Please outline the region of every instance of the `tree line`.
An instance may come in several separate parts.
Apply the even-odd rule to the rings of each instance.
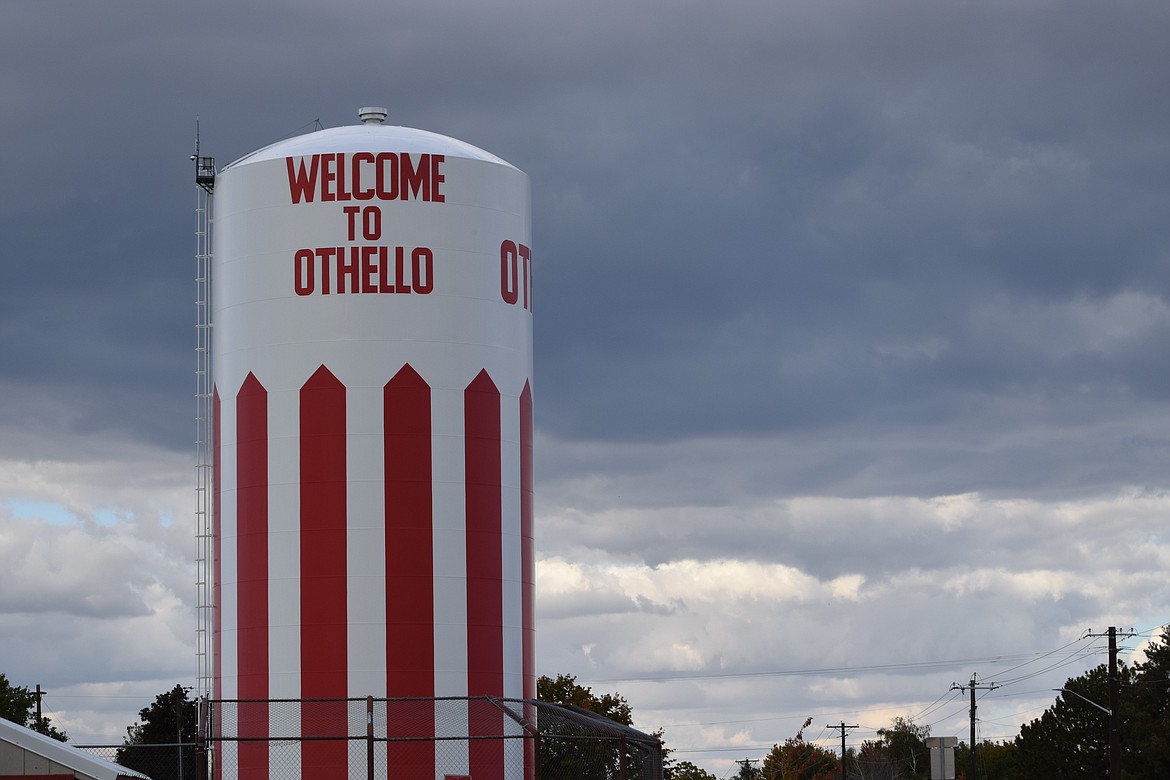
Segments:
[[[38,715],[37,706],[38,693],[26,686],[13,685],[4,673],[0,673],[0,717],[65,743],[68,739],[66,732],[57,728],[46,716]]]
[[[1109,776],[1108,716],[1101,708],[1108,699],[1108,666],[1102,664],[1077,677],[1069,678],[1053,704],[1039,717],[1023,725],[1015,739],[980,742],[976,747],[977,778],[968,778],[970,745],[961,741],[955,751],[956,780],[1033,780],[1056,778],[1063,780],[1098,780]],[[1170,627],[1146,651],[1146,661],[1134,665],[1118,664],[1120,685],[1121,777],[1125,780],[1145,780],[1170,777]],[[877,731],[877,738],[846,749],[846,776],[858,780],[930,780],[929,727],[898,716],[887,728]],[[795,736],[775,745],[762,762],[740,761],[736,780],[836,780],[842,776],[839,755],[803,739],[803,727]]]
[[[1108,701],[1108,668],[1104,664],[1068,680],[1056,700],[1041,716],[1022,726],[1015,739],[980,742],[976,747],[978,778],[967,778],[970,745],[961,741],[955,751],[957,780],[1026,780],[1038,778],[1094,780],[1108,776],[1108,718],[1095,704]],[[1134,665],[1119,663],[1122,779],[1135,780],[1170,776],[1170,626],[1146,651],[1146,661]],[[157,775],[159,752],[137,749],[141,746],[183,743],[183,756],[176,750],[168,754],[182,765],[166,775],[187,780],[195,778],[196,704],[188,688],[177,684],[139,712],[139,721],[129,727],[117,757],[119,764]],[[897,717],[873,739],[846,750],[844,773],[855,780],[930,780],[929,725],[916,724],[909,717]],[[803,732],[813,723],[810,717],[794,735],[775,745],[761,761],[740,760],[735,780],[835,780],[843,775],[839,754],[806,739]],[[567,673],[538,678],[538,700],[579,707],[630,727],[633,721],[632,708],[618,693],[597,694]],[[13,684],[0,673],[0,716],[62,741],[69,737],[47,719],[36,715],[36,692]],[[550,740],[542,746],[542,766],[569,767],[578,780],[613,780],[616,771],[613,756],[575,751]],[[664,780],[717,780],[716,776],[688,761],[677,761],[664,746]]]

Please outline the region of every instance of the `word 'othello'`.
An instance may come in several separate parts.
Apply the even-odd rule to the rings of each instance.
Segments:
[[[294,288],[297,295],[362,294],[368,293],[429,294],[434,290],[434,259],[432,250],[426,247],[413,248],[409,252],[402,246],[394,247],[365,245],[344,247],[320,247],[313,249],[299,249],[294,256]]]

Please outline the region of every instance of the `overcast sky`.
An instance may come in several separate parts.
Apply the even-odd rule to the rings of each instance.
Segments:
[[[117,741],[157,692],[194,681],[194,183],[190,160],[198,118],[204,151],[224,164],[275,139],[353,122],[361,105],[387,105],[391,122],[455,136],[497,154],[530,174],[533,192],[539,673],[574,673],[582,683],[627,697],[641,728],[665,728],[666,745],[721,777],[815,718],[807,736],[839,744],[826,724],[847,721],[854,746],[899,715],[967,739],[966,698],[952,682],[1000,682],[980,704],[980,738],[1008,738],[1052,701],[1052,688],[1106,660],[1098,634],[1111,624],[1148,634],[1170,620],[1170,355],[1170,6],[1162,0],[651,2],[203,2],[2,0],[0,21],[0,672],[50,691],[45,705],[77,743]],[[1131,660],[1144,636],[1123,643]]]

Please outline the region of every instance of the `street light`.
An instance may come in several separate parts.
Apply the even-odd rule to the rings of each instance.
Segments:
[[[1113,713],[1111,710],[1087,698],[1076,692],[1066,688],[1060,688],[1052,690],[1071,694],[1081,699],[1091,705],[1104,712],[1111,717]]]
[[[1063,688],[1053,690],[1071,694],[1102,711],[1109,717],[1110,763],[1108,776],[1110,780],[1116,780],[1120,777],[1119,758],[1119,750],[1115,748],[1115,744],[1119,747],[1119,743],[1114,742],[1114,736],[1117,725],[1114,711],[1095,702],[1074,691]]]

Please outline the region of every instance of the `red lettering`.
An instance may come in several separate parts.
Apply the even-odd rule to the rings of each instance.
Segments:
[[[299,168],[294,168],[293,157],[287,157],[286,162],[292,203],[296,204],[302,201],[313,202],[316,186],[319,161],[319,155],[312,155],[310,159],[310,167],[306,169],[304,156],[299,159]]]
[[[314,292],[315,284],[315,272],[314,253],[306,248],[296,251],[294,258],[294,289],[297,295],[304,296],[310,295]]]
[[[423,201],[430,200],[429,178],[427,174],[430,166],[429,161],[429,154],[420,154],[418,169],[414,168],[409,154],[401,154],[401,164],[402,178],[400,190],[400,198],[405,201],[412,193],[417,200],[421,192]]]
[[[320,197],[322,202],[331,202],[336,200],[334,187],[336,180],[336,162],[334,154],[329,153],[321,155],[322,180]]]
[[[417,163],[409,153],[382,152],[377,154],[364,151],[355,153],[347,159],[346,153],[337,152],[285,158],[292,203],[333,202],[380,200],[417,200],[440,203],[445,202],[445,194],[442,190],[446,177],[441,167],[445,162],[445,155],[424,153],[417,156]]]
[[[500,275],[501,297],[505,303],[514,305],[521,301],[520,294],[523,293],[522,305],[525,310],[532,311],[532,261],[531,250],[528,246],[508,240],[501,242],[500,253]]]
[[[433,289],[433,253],[429,248],[420,247],[413,250],[412,255],[412,287],[415,293],[422,294],[429,294]],[[425,283],[419,280],[425,276]]]
[[[410,250],[410,265],[406,261],[406,247],[394,247],[394,269],[390,269],[390,247],[367,244],[359,246],[320,247],[315,249],[298,249],[294,254],[293,284],[295,293],[299,296],[339,294],[371,294],[386,293],[409,294],[430,294],[434,289],[434,253],[429,247],[417,247]]]
[[[404,257],[404,247],[396,247],[395,270],[395,293],[410,293],[410,288],[406,283],[404,277],[405,270]]]
[[[381,211],[379,207],[373,206],[363,207],[363,237],[367,240],[378,240],[381,236]]]
[[[345,157],[345,153],[337,153],[336,158],[337,162],[336,167],[336,173],[338,185],[337,201],[349,201],[351,197],[346,185],[346,178]]]
[[[347,240],[351,241],[355,240],[356,232],[356,216],[360,210],[360,207],[356,206],[343,206],[343,212],[348,216],[348,236]]]
[[[523,272],[523,307],[528,310],[532,309],[530,297],[531,291],[531,252],[530,248],[523,244],[519,244],[519,254],[521,261]]]
[[[378,200],[393,200],[398,198],[399,159],[397,154],[384,152],[377,155],[376,160],[376,188]]]
[[[353,155],[352,160],[352,167],[351,178],[354,198],[359,201],[366,200],[370,200],[374,198],[375,191],[373,187],[363,189],[361,185],[361,170],[360,165],[363,163],[373,164],[375,160],[374,155],[368,152],[358,152]]]
[[[349,247],[350,252],[346,253],[344,247],[338,247],[338,260],[336,268],[337,294],[343,294],[347,292],[346,280],[349,279],[348,291],[352,293],[359,293],[360,260],[358,247]]]
[[[339,248],[331,247],[323,247],[316,250],[316,254],[321,260],[321,270],[322,294],[327,295],[331,293],[330,284],[330,275],[329,260],[337,254]]]
[[[379,266],[379,293],[394,293],[395,289],[393,285],[388,283],[390,276],[388,269],[388,248],[384,246],[378,248]],[[401,256],[402,247],[398,247],[398,252]]]
[[[378,286],[372,277],[377,273],[378,269],[374,262],[374,256],[378,251],[379,248],[375,246],[364,246],[360,248],[361,252],[362,282],[361,293],[376,293],[378,290]]]
[[[445,155],[431,155],[430,175],[431,181],[431,200],[434,202],[445,202],[445,195],[440,192],[440,184],[445,183],[445,175],[439,171],[439,167],[445,160]]]
[[[517,278],[518,252],[516,244],[510,240],[506,240],[501,243],[500,252],[500,272],[501,296],[505,303],[516,304],[518,299]]]

